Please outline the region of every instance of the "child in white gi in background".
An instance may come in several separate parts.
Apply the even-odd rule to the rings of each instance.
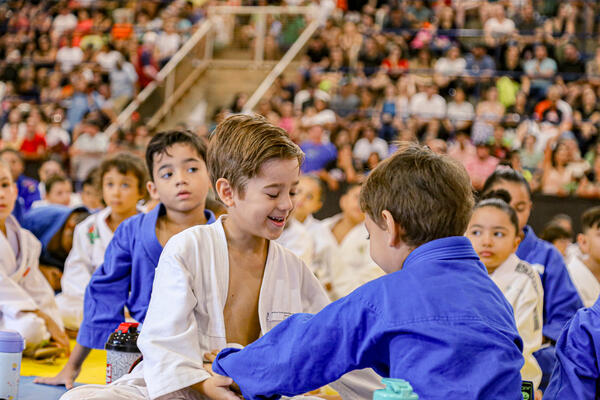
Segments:
[[[34,235],[21,227],[15,218],[11,214],[18,195],[17,188],[11,176],[8,166],[0,161],[0,255],[0,323],[0,330],[16,330],[25,338],[27,347],[34,347],[49,339],[53,340],[68,353],[70,348],[68,338],[64,331],[59,312],[54,299],[54,292],[40,271],[38,261],[41,250],[41,245]]]
[[[92,215],[76,226],[74,233],[73,246],[65,262],[64,272],[61,280],[62,292],[56,298],[63,322],[67,329],[78,330],[83,318],[83,305],[85,290],[93,273],[104,261],[104,255],[116,229],[122,221],[136,214],[138,201],[147,195],[146,184],[149,178],[143,160],[131,154],[121,153],[104,160],[98,170],[98,182],[106,208]]]
[[[313,255],[312,264],[307,264],[328,292],[332,290],[331,281],[331,276],[326,259],[327,242],[322,238],[327,235],[327,229],[322,221],[315,218],[313,214],[319,211],[323,205],[323,190],[322,185],[318,177],[308,175],[304,175],[300,177],[296,195],[296,205],[293,212],[293,218],[301,224],[307,231],[313,244]]]
[[[517,329],[523,341],[523,354],[525,361],[521,371],[523,380],[532,381],[536,390],[539,385],[542,377],[542,371],[533,354],[542,345],[543,303],[543,290],[541,280],[538,273],[532,266],[518,258],[515,253],[521,240],[516,212],[509,204],[511,200],[509,193],[503,190],[499,190],[486,193],[486,197],[475,206],[466,234],[487,270],[491,278],[497,285],[513,308]]]
[[[314,242],[312,237],[308,231],[303,225],[293,218],[289,218],[286,222],[283,232],[276,242],[280,244],[287,249],[300,258],[310,269],[314,259]]]
[[[359,200],[361,185],[351,185],[340,199],[341,213],[323,221],[325,228],[325,233],[321,239],[325,242],[327,267],[330,272],[333,292],[331,297],[338,299],[348,294],[360,286],[385,274],[372,259],[369,253],[368,233],[364,224],[365,215],[360,208]]]
[[[585,211],[582,215],[581,219],[583,232],[578,235],[577,240],[582,256],[574,256],[570,258],[567,264],[567,268],[570,276],[583,302],[585,307],[592,307],[600,295],[600,207],[594,207]]]
[[[208,166],[212,182],[219,197],[229,212],[212,225],[193,227],[173,237],[165,246],[158,265],[148,312],[138,342],[144,361],[130,373],[108,386],[87,386],[76,388],[64,395],[61,399],[194,399],[207,398],[238,399],[229,390],[232,379],[212,376],[204,365],[203,353],[234,343],[244,346],[256,340],[290,315],[300,312],[316,312],[329,303],[327,297],[317,280],[300,259],[274,241],[280,236],[294,206],[294,199],[303,152],[289,138],[285,132],[259,117],[236,115],[227,119],[217,127],[209,145]],[[378,378],[370,371],[360,371],[358,375],[343,378],[336,389],[342,393],[352,393],[355,398],[369,398]]]

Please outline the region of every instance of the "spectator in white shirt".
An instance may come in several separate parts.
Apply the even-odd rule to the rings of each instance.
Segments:
[[[437,87],[430,83],[424,85],[426,90],[418,93],[411,97],[409,108],[410,112],[417,129],[420,130],[426,125],[433,121],[439,125],[439,121],[443,119],[446,115],[446,102],[444,98],[437,93]]]
[[[504,6],[497,4],[494,8],[494,16],[487,20],[484,26],[485,41],[488,47],[492,48],[501,45],[506,42],[506,40],[516,32],[515,22],[510,19],[506,18],[505,13]]]
[[[385,140],[378,137],[376,135],[375,129],[369,124],[362,129],[361,137],[354,146],[353,155],[354,157],[363,163],[367,162],[372,153],[377,153],[381,161],[388,156],[388,144]]]
[[[65,33],[73,31],[76,28],[78,21],[76,16],[70,12],[69,8],[65,7],[60,7],[59,13],[54,19],[52,23],[52,29],[53,35],[56,35],[56,39]]]
[[[110,138],[104,132],[100,132],[100,123],[91,121],[83,124],[82,132],[75,140],[69,151],[71,156],[72,170],[77,181],[83,181],[92,169],[100,165],[102,159],[108,150],[110,142]]]
[[[447,51],[444,57],[442,57],[436,61],[434,68],[434,81],[437,86],[441,88],[446,88],[455,78],[463,76],[466,72],[466,60],[461,56],[459,47],[453,44]]]
[[[73,69],[83,61],[84,54],[80,47],[72,46],[72,39],[70,35],[69,35],[64,46],[59,49],[56,55],[56,60],[60,67],[62,72],[66,74],[70,73]]]
[[[157,38],[156,43],[158,53],[159,63],[161,69],[177,51],[181,43],[181,39],[180,35],[176,32],[174,24],[171,20],[164,23],[164,30],[160,32]]]
[[[463,88],[457,87],[454,92],[454,98],[449,104],[448,102],[446,119],[444,121],[444,127],[448,133],[452,134],[458,131],[468,131],[470,128],[475,115],[475,110],[473,105],[466,100],[466,96]]]

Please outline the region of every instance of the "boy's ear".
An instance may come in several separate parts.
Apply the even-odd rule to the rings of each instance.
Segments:
[[[589,252],[589,243],[587,239],[587,236],[583,233],[579,233],[577,236],[577,242],[581,250],[584,254],[588,254]]]
[[[233,189],[231,185],[227,179],[223,178],[219,178],[215,184],[215,191],[221,200],[227,207],[231,207],[235,205]]]
[[[148,181],[146,186],[147,188],[147,190],[153,200],[160,201],[160,197],[159,197],[157,189],[155,183],[152,181]]]
[[[387,210],[383,210],[381,214],[385,227],[385,232],[386,230],[388,240],[387,241],[388,246],[395,247],[400,243],[403,232],[400,227],[395,221],[391,213]]]

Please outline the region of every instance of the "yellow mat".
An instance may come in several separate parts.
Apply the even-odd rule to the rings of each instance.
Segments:
[[[80,374],[76,382],[88,384],[104,384],[106,371],[106,351],[93,349],[84,363]],[[67,361],[66,356],[58,359],[52,364],[43,363],[29,358],[23,358],[21,368],[21,376],[36,376],[49,377],[54,376],[59,373]],[[75,344],[75,340],[70,340],[72,350]]]

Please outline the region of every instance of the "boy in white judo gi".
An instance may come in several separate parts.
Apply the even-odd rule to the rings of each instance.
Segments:
[[[600,295],[600,207],[594,207],[585,211],[581,216],[582,228],[583,232],[578,235],[577,241],[583,257],[572,256],[567,264],[567,268],[570,276],[583,302],[585,307],[591,307],[596,301]]]
[[[229,212],[212,225],[193,227],[173,237],[167,244],[160,258],[148,312],[138,343],[145,359],[134,371],[106,387],[98,386],[79,387],[64,395],[62,399],[164,399],[238,398],[228,390],[230,378],[212,377],[203,360],[204,353],[233,343],[244,346],[256,340],[289,316],[299,312],[316,312],[329,303],[327,297],[317,280],[300,259],[274,241],[280,236],[294,206],[294,198],[303,154],[282,129],[272,125],[262,118],[237,114],[227,119],[216,128],[209,146],[208,164],[212,183]],[[377,378],[372,372],[365,371],[358,375],[347,377],[335,388],[357,399],[370,397]]]
[[[434,400],[463,399],[491,399],[522,400],[520,368],[523,364],[522,343],[515,324],[511,306],[491,279],[467,238],[463,236],[469,221],[473,205],[470,178],[462,165],[416,144],[404,144],[398,152],[378,165],[370,174],[362,190],[361,205],[366,214],[366,225],[370,235],[370,252],[373,258],[388,274],[366,284],[315,314],[294,314],[257,341],[241,349],[229,348],[221,351],[212,365],[214,373],[230,377],[238,384],[244,399],[271,399],[303,393],[327,383],[354,369],[370,367],[383,376],[408,380],[421,399]]]
[[[84,296],[84,317],[79,330],[76,345],[67,364],[57,376],[49,378],[36,378],[37,383],[64,385],[70,389],[79,373],[82,365],[92,348],[102,349],[109,335],[125,320],[124,307],[128,309],[132,318],[143,324],[148,308],[156,267],[164,245],[174,235],[192,226],[214,222],[214,215],[203,207],[210,183],[206,166],[206,146],[202,139],[188,131],[167,131],[156,134],[152,139],[146,151],[146,162],[151,180],[146,186],[152,198],[161,202],[148,214],[138,214],[124,221],[120,224],[107,248],[104,262],[92,275]]]
[[[38,261],[41,250],[41,245],[34,235],[21,227],[15,218],[11,214],[18,195],[17,187],[13,180],[8,166],[0,161],[0,255],[0,323],[0,329],[16,330],[25,338],[27,347],[35,347],[45,341],[52,339],[68,353],[69,349],[69,341],[64,331],[59,312],[54,299],[54,292],[40,271]]]
[[[93,273],[104,261],[104,255],[117,227],[125,220],[137,213],[137,202],[147,196],[146,186],[148,179],[148,175],[142,159],[131,154],[121,153],[106,159],[102,162],[98,170],[98,185],[101,191],[106,208],[88,217],[75,228],[72,248],[65,262],[65,266],[61,282],[62,292],[55,298],[65,327],[72,330],[78,330],[83,318],[83,303],[85,290]]]

